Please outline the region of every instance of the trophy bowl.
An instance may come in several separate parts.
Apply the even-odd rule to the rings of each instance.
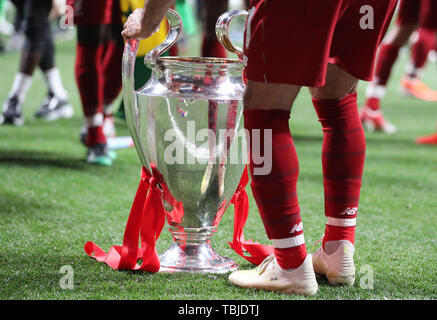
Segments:
[[[139,41],[134,39],[127,41],[122,62],[123,90],[127,123],[142,165],[150,171],[161,177],[159,186],[163,191],[162,199],[166,215],[166,219],[173,241],[169,249],[159,256],[161,268],[159,272],[225,273],[239,268],[234,261],[219,254],[212,248],[210,242],[218,227],[221,218],[229,204],[238,186],[247,161],[242,112],[242,101],[245,85],[242,76],[243,65],[241,49],[233,45],[227,36],[229,24],[233,17],[247,15],[246,11],[236,10],[229,11],[219,18],[216,29],[219,40],[228,50],[238,54],[239,59],[196,57],[159,57],[175,43],[182,29],[181,17],[175,11],[169,10],[166,16],[169,23],[169,30],[166,40],[147,54],[144,63],[153,71],[150,80],[140,90],[134,90],[134,66]]]

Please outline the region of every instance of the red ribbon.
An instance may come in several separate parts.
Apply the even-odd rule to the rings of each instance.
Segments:
[[[86,253],[100,262],[103,262],[113,269],[142,270],[150,272],[159,272],[160,264],[156,248],[156,242],[162,230],[165,220],[165,211],[162,202],[162,191],[158,185],[159,179],[155,175],[151,175],[146,168],[142,168],[141,175],[141,179],[130,213],[125,230],[123,242],[123,246],[112,246],[107,253],[91,241],[87,242],[84,247]],[[141,266],[137,264],[137,260],[142,258],[142,262]],[[138,247],[139,237],[141,242],[141,248]]]
[[[249,211],[249,203],[248,196],[245,189],[249,181],[248,171],[246,167],[239,185],[231,201],[234,205],[234,230],[233,241],[229,243],[232,249],[243,258],[252,263],[258,265],[268,256],[273,253],[273,246],[269,245],[263,245],[253,241],[250,239],[245,241],[243,230],[246,223]],[[251,255],[246,255],[247,253]]]

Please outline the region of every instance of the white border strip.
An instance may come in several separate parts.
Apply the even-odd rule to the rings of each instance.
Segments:
[[[305,243],[304,235],[300,233],[300,235],[293,237],[281,239],[271,239],[272,242],[274,247],[279,249],[283,249],[288,248],[299,246]]]
[[[326,224],[331,226],[342,227],[349,227],[356,226],[356,218],[340,218],[328,217],[327,220]]]

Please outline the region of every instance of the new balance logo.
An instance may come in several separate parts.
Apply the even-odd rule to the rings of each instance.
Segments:
[[[303,223],[301,222],[298,224],[294,225],[290,232],[290,234],[291,234],[302,231],[303,229]]]
[[[350,216],[355,215],[356,214],[358,209],[357,207],[352,207],[354,208],[346,208],[342,213],[341,211],[340,215],[345,216],[343,215]]]

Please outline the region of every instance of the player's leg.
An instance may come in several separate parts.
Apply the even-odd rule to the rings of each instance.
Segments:
[[[375,80],[371,83],[374,85],[378,85],[384,87],[387,85],[393,66],[396,61],[398,57],[399,51],[408,41],[413,33],[417,28],[417,24],[411,24],[405,25],[395,24],[391,29],[382,43],[378,53],[378,57],[375,72]]]
[[[249,136],[248,142],[249,150],[249,170],[251,177],[251,188],[268,237],[272,241],[274,248],[274,256],[270,256],[254,270],[238,271],[231,274],[229,280],[238,286],[306,295],[316,294],[317,286],[312,264],[311,255],[307,255],[299,204],[297,194],[297,183],[299,171],[298,159],[292,136],[289,129],[290,109],[301,87],[292,85],[263,83],[249,80],[244,100],[245,109],[244,114],[245,128]]]
[[[103,127],[105,135],[108,137],[112,137],[116,136],[116,131],[113,118],[113,103],[119,95],[122,86],[121,75],[121,63],[123,52],[123,41],[121,37],[121,32],[122,28],[120,19],[120,23],[114,23],[109,26],[108,31],[108,38],[105,44],[105,53],[103,59],[103,101],[104,123]],[[118,13],[120,10],[117,5]]]
[[[50,31],[49,14],[52,4],[52,0],[43,0],[38,2],[27,0],[25,4],[25,30],[26,40],[22,50],[19,70],[14,79],[13,85],[3,106],[3,115],[0,122],[7,122],[16,125],[22,125],[24,121],[22,114],[22,105],[32,81],[33,72],[38,65],[43,54],[46,39]]]
[[[325,274],[331,284],[342,284],[353,285],[355,277],[355,269],[353,261],[355,230],[355,222],[358,206],[365,155],[365,140],[364,131],[358,114],[356,88],[359,80],[337,66],[330,64],[328,68],[327,81],[324,87],[310,89],[315,109],[323,129],[322,162],[325,200],[325,214],[327,219],[322,247],[312,256],[316,273]],[[345,250],[349,250],[349,254],[343,254]]]
[[[401,0],[396,23],[391,29],[385,38],[379,50],[375,70],[375,76],[373,81],[367,86],[366,95],[366,101],[360,112],[361,119],[365,127],[370,131],[381,131],[389,133],[395,133],[397,128],[387,121],[384,116],[380,105],[386,91],[386,87],[393,67],[398,57],[399,51],[408,41],[412,34],[417,28],[419,21],[420,1],[414,0]]]
[[[82,103],[86,126],[86,131],[84,135],[84,142],[88,149],[87,156],[87,162],[102,165],[112,165],[112,159],[106,148],[106,137],[103,131],[103,123],[104,119],[103,108],[103,77],[102,79],[103,69],[102,63],[104,52],[104,46],[101,42],[101,35],[104,33],[103,26],[85,26],[77,25],[78,37],[78,41],[76,51],[76,61],[75,68],[76,80]]]
[[[300,209],[298,204],[297,189],[297,184],[299,169],[298,159],[292,136],[289,129],[290,113],[291,107],[301,87],[284,84],[268,84],[252,81],[248,81],[244,102],[245,109],[244,113],[245,127],[249,134],[249,169],[251,176],[251,188],[268,236],[273,242],[275,249],[275,256],[280,267],[284,269],[293,269],[299,267],[307,257],[302,228],[294,228],[301,225]],[[261,162],[256,159],[263,154],[265,161]]]
[[[401,80],[401,88],[402,92],[422,100],[429,101],[437,101],[437,91],[434,91],[419,79],[421,69],[423,68],[427,60],[429,52],[435,47],[435,38],[437,14],[437,8],[435,1],[423,0],[419,2],[421,3],[419,18],[419,22],[418,39],[412,47],[412,62],[406,67],[407,75]]]
[[[421,26],[430,30],[434,30],[435,34],[435,40],[437,44],[437,2],[432,0],[425,0],[423,5],[424,9],[423,14],[421,18]],[[423,136],[416,139],[416,143],[418,144],[433,145],[437,145],[437,132],[430,135]]]
[[[94,1],[75,1],[75,22],[77,25],[77,43],[75,72],[85,118],[86,126],[86,131],[81,134],[81,138],[87,147],[87,162],[100,165],[111,165],[116,155],[107,148],[106,137],[103,129],[104,115],[103,111],[104,95],[103,62],[105,51],[105,44],[107,40],[108,29],[112,22],[113,14],[113,5],[116,1],[96,0]]]
[[[355,277],[355,270],[353,258],[356,218],[358,207],[365,156],[365,138],[357,107],[357,96],[356,89],[359,79],[368,81],[372,79],[374,61],[378,46],[387,29],[397,1],[385,2],[375,0],[365,3],[372,6],[374,13],[374,33],[356,23],[360,7],[365,1],[352,3],[343,14],[338,21],[331,48],[332,64],[329,64],[325,86],[310,89],[313,99],[313,103],[323,129],[322,161],[324,189],[326,223],[323,244],[313,256],[313,261],[316,272],[326,275],[331,284],[353,285]]]
[[[238,286],[310,295],[318,291],[312,264],[311,255],[307,255],[303,227],[297,195],[297,182],[299,171],[298,158],[289,126],[291,107],[301,87],[305,85],[323,85],[325,78],[330,44],[340,7],[339,2],[299,1],[289,1],[267,2],[263,1],[253,2],[249,12],[244,41],[246,70],[248,80],[244,100],[244,114],[245,126],[249,139],[249,169],[251,176],[251,188],[268,237],[273,242],[274,256],[269,257],[254,270],[233,272],[228,279]],[[312,16],[317,22],[302,18],[302,12],[323,12],[322,16]],[[286,22],[287,38],[278,31],[284,28]]]
[[[226,51],[217,39],[215,32],[215,27],[218,17],[222,14],[227,11],[228,5],[228,0],[216,0],[212,1],[208,0],[201,0],[204,2],[202,7],[203,11],[202,15],[203,19],[203,35],[201,51],[201,56],[208,57],[226,57]]]
[[[39,63],[39,67],[43,73],[46,84],[48,89],[48,93],[44,100],[40,109],[35,114],[36,117],[51,121],[60,118],[72,118],[74,111],[68,100],[68,94],[63,85],[59,70],[55,65],[55,49],[52,32],[48,32],[46,36],[45,44],[43,53]]]
[[[435,30],[423,28],[419,28],[417,32],[417,39],[414,43],[411,49],[411,53],[412,57],[410,62],[406,69],[406,76],[416,79],[420,77],[426,64],[428,57],[429,52],[435,48],[436,43],[435,34]]]
[[[407,65],[405,69],[405,75],[401,81],[401,89],[404,94],[407,94],[422,100],[429,101],[437,101],[437,92],[428,87],[420,78],[427,61],[430,51],[435,48],[436,41],[435,38],[436,31],[431,29],[423,28],[419,28],[417,35],[417,39],[414,43],[411,49],[411,60]]]

